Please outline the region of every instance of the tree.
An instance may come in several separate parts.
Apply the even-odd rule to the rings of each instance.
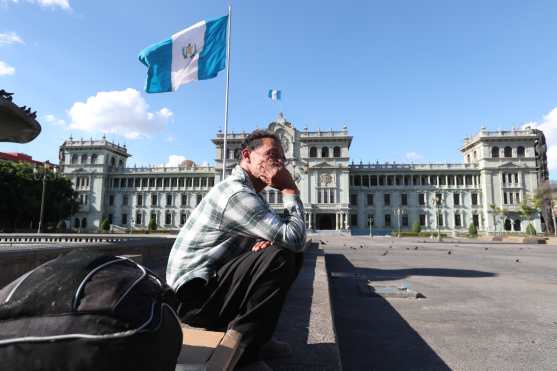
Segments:
[[[101,231],[108,232],[110,228],[110,224],[108,220],[109,219],[103,218],[100,224],[100,227]]]
[[[419,222],[417,220],[414,224],[413,222],[412,228],[412,232],[419,234],[421,231],[421,226]]]
[[[526,229],[526,234],[532,235],[533,233],[535,236],[536,232],[535,228],[532,224],[531,221],[534,215],[539,211],[540,203],[540,198],[536,197],[533,197],[532,200],[525,198],[520,205],[520,214],[522,218],[528,220],[528,225]]]
[[[19,228],[23,229],[34,228],[38,225],[41,203],[43,174],[34,174],[33,167],[29,164],[0,160],[0,230],[7,231],[13,231]],[[49,171],[46,175],[46,186],[43,225],[55,226],[59,221],[68,218],[73,212],[78,211],[77,194],[73,189],[69,179]]]
[[[555,201],[557,195],[555,191],[555,187],[551,185],[550,181],[543,181],[537,188],[534,193],[532,197],[532,206],[538,210],[543,219],[545,223],[546,231],[553,233],[555,232],[555,219],[553,213],[552,206]]]
[[[471,223],[468,228],[468,233],[469,237],[476,238],[478,234],[476,226],[474,223]]]
[[[535,228],[532,223],[529,223],[526,229],[526,234],[529,235],[536,235],[537,233],[537,232]]]
[[[493,203],[491,204],[489,204],[489,211],[492,215],[495,232],[497,231],[497,220],[499,216],[503,215],[505,211],[502,209],[498,207]]]
[[[155,231],[157,230],[157,226],[156,219],[154,215],[152,215],[149,222],[148,227],[149,231]]]

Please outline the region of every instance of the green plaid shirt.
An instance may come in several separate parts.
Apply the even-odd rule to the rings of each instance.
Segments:
[[[240,166],[236,166],[226,179],[213,187],[199,205],[195,208],[178,235],[170,253],[166,275],[167,283],[175,290],[191,279],[198,277],[207,281],[223,264],[249,250],[259,240],[271,241],[275,246],[299,252],[304,249],[306,234],[303,205],[298,195],[283,194],[284,216],[277,215],[263,198],[257,194],[248,176]]]

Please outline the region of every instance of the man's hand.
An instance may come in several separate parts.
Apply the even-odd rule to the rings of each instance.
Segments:
[[[295,194],[299,193],[298,189],[294,181],[292,176],[286,167],[282,166],[279,167],[275,166],[265,166],[262,172],[261,176],[264,181],[270,186],[286,193],[291,193]]]
[[[256,242],[252,248],[252,251],[255,252],[266,248],[272,245],[271,241],[263,240]]]

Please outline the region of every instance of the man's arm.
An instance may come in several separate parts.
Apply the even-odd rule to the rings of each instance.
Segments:
[[[242,235],[272,242],[276,247],[282,247],[297,252],[302,251],[305,244],[306,232],[303,205],[298,195],[285,192],[283,192],[283,199],[285,210],[285,217],[281,218],[270,209],[267,204],[254,194],[250,192],[239,192],[231,197],[224,212],[221,228],[227,231],[234,232]]]

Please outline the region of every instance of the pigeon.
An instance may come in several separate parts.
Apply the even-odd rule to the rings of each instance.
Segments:
[[[414,250],[418,250],[418,246],[415,246]]]
[[[487,251],[488,249],[488,247],[485,247],[484,250]]]
[[[382,256],[386,256],[388,254],[388,250],[386,250],[382,255]]]
[[[360,245],[360,248],[363,248],[363,245]]]
[[[450,249],[448,252],[448,255],[451,255],[452,253],[452,252]]]
[[[410,248],[408,247],[406,247],[406,250],[410,250]]]
[[[392,245],[390,245],[389,248],[392,249]]]
[[[519,259],[516,259],[515,262],[519,263],[520,262]]]

